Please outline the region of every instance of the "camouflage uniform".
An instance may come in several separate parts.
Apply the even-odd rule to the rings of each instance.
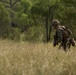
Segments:
[[[60,24],[58,20],[54,20],[52,23],[53,27],[55,25],[56,26],[57,24],[58,28],[57,27],[56,32],[54,36],[54,41],[53,45],[55,46],[59,44],[60,42],[59,48],[64,47],[62,48],[66,51],[67,46],[69,49],[72,43],[74,44],[71,46],[75,46],[74,40],[73,42],[71,38],[72,32],[70,30],[65,28],[65,26],[61,26],[58,24]]]
[[[59,29],[57,30],[56,31],[56,32],[54,36],[54,46],[55,46],[62,41],[63,37],[62,35],[62,31],[63,30]]]
[[[65,51],[66,49],[66,44],[67,40],[63,37],[63,29],[59,27],[56,31],[55,35],[54,35],[56,42],[56,44],[54,41],[54,46],[58,44],[59,43],[61,43],[59,47],[59,48],[63,47]]]

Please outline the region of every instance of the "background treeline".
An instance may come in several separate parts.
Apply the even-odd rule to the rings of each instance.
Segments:
[[[52,40],[54,31],[52,29],[52,33],[50,34],[49,35],[51,21],[54,19],[58,19],[61,23],[61,25],[64,25],[70,29],[73,33],[73,36],[76,40],[76,34],[75,36],[76,32],[76,0],[0,0],[0,38],[6,39],[6,38],[18,41],[22,40],[23,41],[38,42],[36,41],[41,42],[46,42],[44,41],[48,42],[49,40],[49,36],[51,41]]]

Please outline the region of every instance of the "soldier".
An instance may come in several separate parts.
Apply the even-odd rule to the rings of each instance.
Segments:
[[[52,26],[53,26],[55,30],[56,28],[56,32],[54,36],[54,41],[53,45],[55,46],[59,44],[60,42],[59,50],[62,46],[65,51],[66,51],[67,45],[69,49],[72,43],[73,46],[75,46],[75,41],[71,39],[73,38],[71,38],[72,32],[68,29],[64,27],[66,26],[60,26],[60,22],[57,20],[53,20],[52,22]]]

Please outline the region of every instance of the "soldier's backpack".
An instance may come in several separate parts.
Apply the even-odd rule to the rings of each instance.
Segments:
[[[72,44],[72,46],[75,46],[75,42],[74,38],[71,37],[72,33],[70,29],[66,28],[63,26],[61,26],[63,34],[64,39],[65,39],[69,38],[68,42],[69,40],[69,44]]]
[[[63,32],[63,36],[65,39],[70,37],[72,34],[71,30],[65,27],[66,26],[61,26],[62,32]]]

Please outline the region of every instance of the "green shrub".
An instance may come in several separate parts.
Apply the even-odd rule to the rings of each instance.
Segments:
[[[21,33],[20,29],[16,28],[11,28],[10,34],[9,34],[8,38],[12,40],[19,41],[21,40],[21,36],[20,38]]]
[[[36,26],[29,28],[27,32],[26,31],[23,39],[23,40],[31,42],[40,42],[44,40],[44,32],[42,28],[42,27],[41,27]]]

